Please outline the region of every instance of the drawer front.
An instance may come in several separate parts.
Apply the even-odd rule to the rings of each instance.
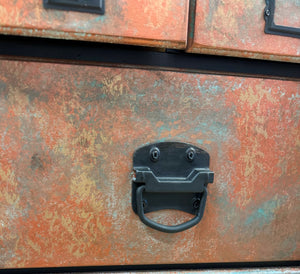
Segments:
[[[217,0],[207,0],[201,1],[197,0],[195,10],[195,26],[189,36],[190,38],[188,51],[198,53],[212,54],[263,59],[295,62],[300,63],[300,39],[279,35],[266,34],[264,31],[265,27],[265,21],[264,19],[266,4],[265,0],[254,1],[250,0],[225,0],[221,1]],[[300,32],[300,10],[299,1],[269,0],[275,2],[274,21],[277,25],[297,28]]]
[[[0,234],[0,264],[1,268],[108,265],[274,261],[300,259],[299,239],[300,135],[299,118],[300,102],[299,97],[300,83],[288,81],[123,68],[116,68],[9,61],[0,61]],[[207,150],[211,158],[210,168],[215,174],[214,183],[209,185],[206,207],[202,221],[193,228],[179,233],[169,234],[157,231],[144,225],[131,208],[132,159],[134,151],[147,143],[167,140],[189,142]],[[147,214],[149,218],[170,225],[190,220],[191,215],[179,211],[165,210]]]
[[[125,0],[121,1],[117,0],[113,0],[105,1],[105,14],[103,15],[71,11],[67,11],[51,9],[44,9],[42,0],[14,1],[0,0],[0,32],[5,34],[46,37],[66,39],[97,41],[103,42],[123,44],[129,44],[160,47],[166,47],[182,49],[186,47],[188,12],[188,7],[189,1],[185,0],[159,0],[155,1],[145,0]]]

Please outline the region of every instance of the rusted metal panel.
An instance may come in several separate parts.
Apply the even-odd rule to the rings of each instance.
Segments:
[[[181,49],[186,48],[186,43],[189,0],[158,0],[154,1],[148,0],[114,0],[106,1],[105,6],[105,15],[101,15],[85,13],[53,10],[44,10],[42,0],[30,0],[26,1],[18,0],[13,2],[5,0],[0,0],[0,32],[5,34],[46,37],[66,39],[96,41],[121,44],[130,44],[148,46],[176,48]]]
[[[191,20],[196,22],[194,28],[190,28],[188,52],[200,53],[233,56],[272,60],[286,61],[300,63],[300,39],[267,34],[264,33],[265,22],[264,19],[265,0],[254,1],[250,0],[207,0],[203,1],[196,1],[195,13],[191,13]],[[279,11],[275,12],[275,20],[280,24],[299,28],[300,18],[298,11],[295,7],[300,4],[295,1],[284,1],[291,3],[283,8],[278,7]],[[277,19],[281,14],[281,20]]]
[[[100,265],[151,264],[296,260],[300,258],[299,240],[300,135],[299,116],[300,102],[299,98],[300,82],[161,71],[9,61],[0,61],[0,266],[4,268]],[[215,173],[215,181],[210,187],[204,216],[200,224],[186,231],[175,234],[166,234],[152,229],[142,224],[131,208],[132,155],[135,149],[147,143],[164,140],[185,141],[201,147],[211,155],[211,168]],[[149,214],[156,221],[174,225],[192,217],[187,213],[163,211]]]

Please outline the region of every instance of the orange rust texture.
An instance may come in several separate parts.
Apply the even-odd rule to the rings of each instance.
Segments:
[[[196,4],[194,35],[190,34],[190,38],[188,52],[234,56],[285,61],[295,62],[300,63],[300,40],[296,38],[291,38],[282,36],[265,34],[264,29],[265,25],[264,16],[265,0],[254,1],[250,0],[208,0],[202,1],[198,0]],[[289,26],[298,26],[300,22],[300,16],[298,15],[298,22],[295,22],[295,16],[288,16],[284,23]],[[289,8],[288,14],[293,14],[298,9]]]
[[[86,13],[61,11],[55,10],[44,10],[41,0],[31,0],[25,1],[19,0],[12,2],[8,0],[0,0],[0,32],[8,34],[18,35],[47,37],[67,39],[85,40],[126,44],[133,44],[146,46],[167,47],[171,47],[184,49],[186,45],[188,13],[189,0],[158,0],[154,1],[150,0],[113,0],[105,1],[106,8],[105,15],[90,14]]]
[[[94,265],[223,262],[296,260],[300,258],[299,238],[300,136],[299,118],[300,100],[300,83],[288,81],[128,69],[7,61],[1,61],[0,68],[0,267],[5,268]],[[202,221],[195,228],[176,234],[165,234],[145,226],[131,210],[131,194],[132,156],[135,149],[147,143],[164,140],[173,140],[193,143],[208,151],[211,157],[211,168],[215,173],[215,182],[210,186],[206,209]],[[179,212],[165,211],[150,214],[157,221],[173,224],[185,221],[192,216]]]

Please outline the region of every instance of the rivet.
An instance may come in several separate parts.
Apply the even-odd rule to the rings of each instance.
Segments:
[[[186,156],[188,161],[193,161],[195,157],[196,152],[194,148],[188,148],[186,151]]]
[[[200,198],[197,198],[193,199],[193,207],[196,209],[198,209],[200,206],[201,201]]]
[[[156,162],[159,160],[160,155],[160,151],[157,147],[153,147],[150,151],[150,157],[151,161]]]
[[[143,200],[143,208],[146,208],[148,204],[147,200]]]

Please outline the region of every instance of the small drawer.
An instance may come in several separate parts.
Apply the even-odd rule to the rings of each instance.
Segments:
[[[240,1],[232,0],[206,0],[202,1],[199,0],[190,2],[195,6],[195,18],[190,18],[195,21],[195,26],[189,35],[188,52],[209,54],[252,58],[293,62],[300,63],[300,9],[299,2],[295,1],[275,0],[261,0],[257,1],[247,0]]]
[[[33,0],[23,1],[19,0],[12,2],[10,1],[0,0],[0,32],[4,34],[31,36],[93,41],[122,44],[126,44],[184,49],[186,44],[188,17],[188,7],[189,1],[185,0],[159,0],[155,1],[149,0],[126,0],[78,1],[74,0],[58,1],[45,1],[45,8],[42,0]],[[68,5],[56,4],[61,2],[72,3]],[[102,12],[104,7],[105,11],[103,15],[97,14]],[[84,2],[87,6],[77,3]],[[95,14],[91,13],[94,8]],[[79,12],[80,8],[83,12]]]
[[[300,82],[289,81],[140,69],[11,61],[0,61],[0,241],[1,245],[0,268],[159,264],[240,262],[300,260],[299,242],[300,142],[299,112],[300,106],[299,94]],[[168,141],[187,142],[205,150],[210,156],[210,167],[215,176],[213,183],[209,184],[206,205],[203,218],[196,226],[178,233],[165,233],[146,226],[133,211],[131,202],[134,152],[139,148],[152,143]],[[151,219],[167,225],[174,225],[190,220],[191,214],[175,210],[164,210],[145,214]],[[161,160],[165,155],[161,149]]]

